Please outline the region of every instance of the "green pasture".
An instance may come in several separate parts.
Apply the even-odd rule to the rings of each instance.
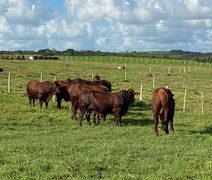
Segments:
[[[179,60],[146,59],[119,57],[64,57],[57,61],[20,61],[0,60],[0,67],[4,69],[0,74],[0,179],[180,179],[212,179],[212,77],[212,67],[208,64]],[[96,125],[89,126],[83,120],[83,126],[79,127],[78,122],[70,120],[69,102],[62,102],[62,110],[57,110],[55,102],[51,101],[48,108],[40,109],[37,101],[35,108],[30,108],[25,90],[26,82],[32,79],[40,79],[42,74],[43,81],[58,79],[76,78],[91,79],[92,75],[98,74],[103,79],[111,81],[113,91],[131,88],[140,93],[141,82],[143,86],[143,101],[139,102],[139,95],[130,107],[128,112],[122,119],[122,127],[116,127],[114,123],[114,115],[108,115],[106,122]],[[168,86],[173,91],[176,104],[174,123],[175,131],[167,135],[159,129],[159,137],[153,136],[153,117],[150,104],[151,95],[155,87]],[[11,92],[8,94],[8,75],[10,71],[11,77]],[[183,112],[185,89],[186,89],[185,113]],[[124,67],[126,63],[126,69],[116,69],[117,66]],[[153,76],[155,82],[153,87]]]

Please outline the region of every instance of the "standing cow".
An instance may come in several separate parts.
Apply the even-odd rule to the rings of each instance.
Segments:
[[[60,89],[60,85],[56,82],[53,83],[48,81],[44,82],[42,82],[35,80],[31,80],[27,83],[26,87],[26,91],[29,99],[29,102],[30,106],[35,105],[35,100],[39,99],[40,106],[42,109],[42,105],[44,101],[47,109],[48,106],[48,103],[56,93],[59,93]]]
[[[129,89],[126,91],[127,90],[122,90],[118,92],[113,93],[107,92],[103,92],[91,90],[84,91],[80,94],[79,101],[80,119],[79,124],[81,127],[83,116],[86,114],[87,121],[90,126],[90,116],[91,112],[94,112],[105,116],[108,114],[114,114],[116,119],[116,124],[117,126],[121,126],[121,119],[124,114],[128,111],[129,105],[133,102],[134,102],[135,91],[133,89]]]
[[[167,134],[169,133],[168,126],[169,121],[170,123],[170,127],[173,132],[174,130],[173,125],[173,121],[175,105],[175,101],[173,97],[174,95],[171,91],[170,89],[161,87],[161,88],[156,89],[153,94],[151,104],[152,102],[152,107],[154,118],[154,131],[155,135],[158,135],[158,116],[160,116],[162,127],[162,129],[166,131],[164,132]],[[165,129],[164,129],[164,125],[165,125]]]
[[[71,103],[70,109],[72,112],[72,119],[78,120],[76,116],[78,108],[79,100],[80,93],[84,90],[92,90],[108,92],[108,88],[102,85],[94,84],[90,85],[84,84],[71,83],[67,81],[61,80],[57,80],[56,83],[57,81],[60,85],[60,91],[57,95],[56,93],[57,101],[57,106],[60,110],[61,106],[61,100],[63,99],[66,101],[70,101]]]
[[[77,78],[72,80],[68,78],[67,81],[71,83],[79,84],[94,85],[102,85],[106,87],[107,87],[107,88],[109,91],[110,93],[112,90],[111,83],[107,80],[95,80],[91,81],[82,79],[81,78]]]

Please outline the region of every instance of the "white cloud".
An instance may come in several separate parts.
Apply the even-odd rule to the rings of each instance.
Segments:
[[[0,17],[0,33],[5,33],[9,32],[10,28],[5,17],[1,16]]]
[[[206,0],[179,0],[175,1],[163,0],[101,0],[67,0],[63,1],[65,4],[59,8],[53,5],[51,0],[43,1],[35,0],[31,1],[25,0],[0,0],[0,49],[28,49],[55,48],[61,50],[69,48],[80,49],[86,49],[107,51],[154,50],[160,50],[179,49],[197,51],[208,51],[212,42],[211,27],[212,29],[212,1]]]

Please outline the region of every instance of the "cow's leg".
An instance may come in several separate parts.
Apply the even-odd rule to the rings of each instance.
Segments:
[[[100,124],[100,119],[99,114],[98,116],[95,112],[93,115],[93,123],[96,124]],[[96,118],[97,116],[97,120],[96,122]]]
[[[61,109],[61,104],[62,98],[58,97],[57,98],[57,108],[60,109]]]
[[[90,118],[91,110],[87,110],[86,117],[88,126],[89,125],[91,125]]]
[[[156,112],[154,112],[154,134],[158,136],[158,113]]]
[[[170,128],[174,133],[173,120],[174,119],[171,119],[170,122]]]
[[[77,119],[76,113],[77,114],[76,108],[74,104],[72,104],[71,106],[70,104],[70,109],[72,112],[71,118],[74,120],[78,120]]]
[[[93,113],[93,123],[96,124],[96,113]]]
[[[48,102],[45,102],[46,108],[48,108]]]
[[[116,113],[115,115],[116,119],[116,124],[117,126],[121,126],[121,117],[120,113]]]
[[[81,109],[79,114],[80,116],[79,121],[79,125],[82,126],[82,121],[83,117],[86,112],[86,109]]]
[[[161,126],[161,130],[165,131],[163,130],[165,130],[164,125],[164,116],[163,111],[161,115],[160,113]]]
[[[35,99],[34,98],[32,99],[33,103],[33,107],[35,107]]]
[[[100,121],[101,119],[100,115],[97,115],[97,123],[100,124]]]
[[[43,103],[41,99],[39,99],[40,107],[41,109],[42,107],[42,105]]]
[[[105,114],[101,116],[101,119],[104,123],[106,120],[106,114]]]
[[[164,112],[164,117],[165,129],[165,133],[168,134],[169,133],[168,126],[169,119],[168,118],[168,109],[165,109]]]

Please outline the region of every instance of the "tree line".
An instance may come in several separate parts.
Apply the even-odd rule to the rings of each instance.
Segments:
[[[61,51],[54,49],[41,49],[37,51],[22,50],[12,51],[0,51],[1,56],[2,55],[31,55],[52,56],[110,56],[131,57],[151,58],[168,59],[175,59],[192,60],[204,62],[212,62],[212,54],[211,52],[207,53],[199,52],[194,52],[178,50],[164,51],[132,51],[112,52],[97,51],[87,50],[81,50],[67,49],[63,51]]]

